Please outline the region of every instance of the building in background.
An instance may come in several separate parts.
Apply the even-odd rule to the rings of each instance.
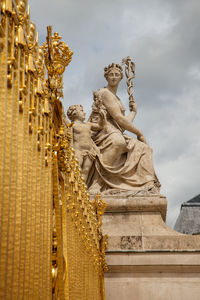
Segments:
[[[200,194],[193,198],[188,201],[183,203],[181,206],[180,213],[177,219],[174,229],[177,231],[181,233],[188,234],[200,234]]]

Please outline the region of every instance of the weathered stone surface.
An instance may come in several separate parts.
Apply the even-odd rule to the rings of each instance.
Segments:
[[[107,202],[107,208],[103,218],[103,232],[108,234],[108,249],[106,255],[106,259],[108,266],[108,271],[105,275],[106,300],[124,300],[128,299],[147,300],[187,300],[191,298],[194,300],[199,300],[200,288],[200,236],[185,235],[177,232],[168,227],[164,222],[166,214],[167,202],[165,196],[155,195],[140,195],[129,197],[121,195],[104,195],[104,201]]]
[[[123,251],[128,250],[139,251],[153,251],[157,250],[162,251],[190,251],[198,249],[200,250],[200,237],[184,235],[177,232],[168,227],[164,222],[166,214],[167,202],[166,198],[164,196],[156,195],[150,196],[140,196],[125,198],[119,196],[118,198],[111,196],[103,197],[107,205],[106,211],[103,217],[103,232],[108,234],[108,239],[109,251]]]
[[[158,194],[134,195],[135,194],[129,192],[129,194],[122,192],[115,195],[109,195],[103,194],[103,197],[106,202],[107,206],[106,209],[106,213],[110,212],[111,213],[122,212],[120,213],[127,212],[156,212],[160,213],[164,221],[166,220],[167,202],[166,198],[162,195]]]

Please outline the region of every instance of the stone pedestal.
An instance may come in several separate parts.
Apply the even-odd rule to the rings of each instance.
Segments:
[[[128,299],[145,300],[188,300],[191,296],[193,300],[199,300],[200,290],[200,236],[193,236],[181,234],[170,229],[165,223],[167,205],[167,201],[165,197],[160,195],[138,196],[124,195],[115,195],[103,196],[104,201],[107,203],[107,208],[103,218],[103,233],[108,235],[108,249],[106,254],[106,258],[109,270],[105,275],[106,295],[106,300],[124,300]]]

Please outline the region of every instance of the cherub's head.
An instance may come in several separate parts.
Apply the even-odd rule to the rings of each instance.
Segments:
[[[74,105],[72,105],[68,108],[67,113],[67,115],[70,121],[72,121],[72,122],[76,120],[84,121],[85,119],[85,115],[86,115],[83,109],[82,105],[78,104]]]

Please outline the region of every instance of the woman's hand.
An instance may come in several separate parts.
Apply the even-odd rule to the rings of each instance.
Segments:
[[[146,140],[143,134],[141,134],[137,136],[137,139],[142,142],[146,144],[147,144]]]
[[[131,112],[133,112],[137,113],[137,105],[135,101],[133,100],[132,99],[129,103],[129,108]]]

